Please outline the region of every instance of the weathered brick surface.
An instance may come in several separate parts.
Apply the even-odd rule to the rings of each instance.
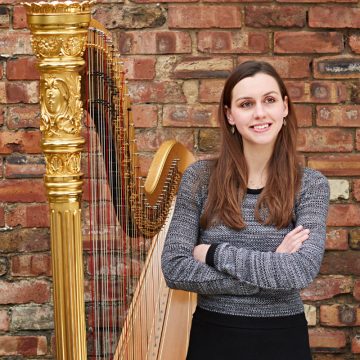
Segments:
[[[30,281],[26,280],[22,280],[11,282],[0,280],[0,304],[23,304],[27,303],[32,302],[40,304],[44,303],[49,302],[50,298],[50,285],[48,282],[41,280],[34,280]]]
[[[321,129],[305,128],[299,130],[298,143],[298,150],[304,152],[351,152],[353,149],[353,145],[354,141],[352,132],[350,131],[334,129]]]
[[[240,8],[236,6],[196,6],[198,7],[182,5],[169,5],[168,14],[168,24],[169,28],[241,28],[241,15]]]
[[[227,53],[234,54],[261,53],[266,53],[269,49],[269,34],[265,32],[245,31],[237,32],[239,31],[220,31],[202,30],[197,33],[198,50],[203,53]]]
[[[360,301],[360,279],[356,279],[354,282],[354,286],[353,295],[356,300]]]
[[[0,201],[12,203],[21,202],[46,202],[45,191],[45,187],[43,181],[40,179],[34,179],[30,180],[0,180]]]
[[[338,350],[346,346],[346,335],[344,331],[340,330],[330,330],[318,328],[314,329],[309,329],[310,347],[316,350],[326,349],[333,350]]]
[[[348,155],[330,155],[314,156],[310,156],[308,162],[309,167],[319,170],[326,175],[331,176],[355,176],[360,175],[360,154],[352,154]]]
[[[360,336],[356,335],[357,336],[354,336],[351,342],[351,349],[352,353],[356,354],[360,354]]]
[[[333,276],[320,276],[315,279],[312,284],[305,289],[301,291],[301,296],[303,300],[309,300],[313,301],[320,300],[330,299],[339,294],[351,293],[352,289],[353,281],[350,276],[342,276],[337,275]]]
[[[27,57],[11,58],[7,61],[6,68],[6,75],[8,80],[39,80],[40,75],[35,65],[36,63],[36,59],[33,55],[32,57]]]
[[[349,40],[349,45],[351,49],[354,53],[359,54],[360,52],[360,36],[356,34],[354,34],[350,36],[348,42]]]
[[[27,22],[26,13],[24,6],[18,5],[17,5],[13,7],[13,28],[16,29],[20,29],[27,28],[28,26]]]
[[[4,176],[7,178],[42,178],[45,173],[45,161],[43,155],[27,155],[15,153],[10,155],[6,157],[6,160],[4,172]]]
[[[48,251],[50,248],[50,237],[48,229],[29,229],[17,229],[5,231],[1,233],[0,249],[0,253],[20,253],[36,251]]]
[[[328,226],[360,226],[360,206],[353,204],[334,204],[330,205],[328,217]]]
[[[30,131],[26,132],[22,131],[16,132],[8,131],[0,132],[0,154],[9,154],[14,152],[27,153],[32,153],[32,154],[41,152],[40,143],[41,135],[39,131]]]
[[[353,183],[353,194],[354,198],[358,201],[360,201],[360,180],[354,180]]]
[[[19,205],[8,207],[6,215],[6,225],[13,227],[20,225],[23,227],[49,227],[49,210],[47,204],[42,204],[36,205],[32,204],[30,205],[23,204]]]
[[[32,254],[30,255],[19,255],[11,257],[11,275],[15,277],[18,276],[24,276],[31,277],[44,275],[49,277],[51,274],[51,259],[49,254]]]
[[[9,8],[8,8],[5,6],[0,6],[0,28],[9,28],[10,22],[10,13]]]
[[[13,308],[12,314],[11,329],[16,331],[21,330],[43,330],[50,329],[50,330],[54,328],[53,317],[53,308],[48,305],[21,305]]]
[[[348,239],[348,231],[345,229],[332,228],[334,229],[329,229],[327,230],[326,241],[326,250],[346,250],[349,248]]]
[[[350,248],[351,248],[355,250],[360,250],[360,229],[356,228],[352,229],[351,228],[350,235],[350,242],[349,240]]]
[[[7,107],[6,122],[7,128],[11,130],[15,130],[23,128],[39,128],[40,124],[40,110],[38,105],[26,105],[28,106],[20,105],[13,105]]]
[[[31,54],[30,34],[29,31],[23,32],[25,31],[16,31],[12,32],[0,32],[0,42],[1,54],[10,56],[15,55],[27,54]]]
[[[21,81],[11,81],[13,82],[0,83],[0,95],[1,93],[1,88],[4,87],[4,95],[0,99],[1,102],[12,103],[27,103],[31,104],[38,103],[39,95],[39,90],[38,81],[19,82]]]
[[[32,356],[47,355],[47,338],[44,336],[10,336],[6,335],[4,336],[0,336],[0,356],[8,356],[12,355],[17,356]]]
[[[294,6],[260,6],[252,5],[245,7],[245,24],[250,27],[269,27],[273,26],[278,27],[303,27],[306,22],[306,13],[305,8],[302,8]]]
[[[330,201],[341,200],[345,200],[349,199],[349,183],[347,180],[335,179],[329,179],[330,191]]]
[[[274,33],[274,49],[275,53],[283,54],[288,53],[298,53],[296,54],[305,53],[311,54],[322,53],[340,53],[343,49],[343,37],[341,33],[337,32],[323,32],[301,31],[297,32],[285,31]]]
[[[347,305],[334,304],[336,305],[320,305],[320,323],[325,326],[339,327],[350,326],[360,326],[360,307],[355,305],[351,305],[345,304]]]
[[[329,252],[326,252],[323,261],[320,271],[321,274],[329,274],[334,275],[338,274],[345,275],[351,275],[360,276],[360,263],[358,260],[359,255],[357,251],[345,251],[347,252],[342,251],[338,252],[333,251]]]
[[[155,75],[155,67],[156,61],[154,57],[148,58],[143,57],[141,58],[135,58],[125,62],[127,79],[132,80],[149,80],[154,79]]]
[[[316,121],[317,125],[321,126],[336,127],[360,127],[360,105],[322,105],[316,107]]]
[[[157,123],[158,115],[158,109],[156,105],[139,104],[137,105],[133,105],[132,109],[133,113],[133,118],[135,126],[136,127],[141,128],[145,128],[156,127]]]
[[[0,310],[0,331],[8,332],[7,331],[9,330],[10,320],[8,312],[5,310]]]
[[[360,9],[355,7],[345,6],[330,6],[324,7],[316,6],[309,9],[309,26],[316,28],[358,28],[360,25]]]
[[[215,105],[189,106],[185,106],[181,105],[173,106],[169,105],[164,107],[163,112],[163,126],[184,127],[217,127],[217,111],[218,107]]]

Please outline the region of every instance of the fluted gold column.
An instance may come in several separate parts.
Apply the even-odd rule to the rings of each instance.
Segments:
[[[86,1],[79,3],[67,1],[63,3],[52,2],[26,3],[28,24],[32,34],[32,46],[37,59],[40,72],[40,92],[42,147],[46,161],[46,169],[45,182],[50,206],[52,263],[54,294],[54,312],[57,359],[69,360],[86,359],[86,334],[85,321],[81,224],[81,212],[82,174],[80,170],[81,153],[84,141],[80,133],[83,110],[80,98],[80,71],[84,65],[83,55],[87,39],[87,31],[90,20],[90,9],[92,2]]]

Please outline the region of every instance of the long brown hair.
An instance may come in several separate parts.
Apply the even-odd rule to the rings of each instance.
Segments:
[[[287,96],[288,102],[288,113],[285,126],[281,129],[277,137],[272,155],[269,161],[267,182],[258,199],[255,211],[255,217],[261,223],[268,225],[272,224],[279,228],[285,227],[291,222],[297,193],[300,187],[301,177],[301,170],[296,149],[297,127],[297,122],[293,106],[284,83],[274,68],[266,62],[252,61],[247,61],[238,66],[230,75],[225,83],[220,102],[218,115],[222,137],[222,143],[219,155],[212,167],[208,190],[208,197],[201,220],[201,224],[204,229],[219,222],[236,229],[241,229],[246,226],[241,211],[241,204],[247,190],[248,176],[248,169],[244,154],[242,137],[238,132],[231,134],[231,125],[227,122],[226,109],[231,107],[232,91],[236,84],[243,79],[261,73],[272,76],[278,84],[283,101]]]

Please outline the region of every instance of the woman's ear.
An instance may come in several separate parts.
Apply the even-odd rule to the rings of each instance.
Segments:
[[[288,108],[288,98],[289,97],[285,96],[283,101],[284,103],[284,116],[282,117],[286,117],[288,114],[289,109]]]
[[[226,106],[225,107],[225,115],[227,120],[230,125],[234,125],[235,124],[232,117],[230,109]]]

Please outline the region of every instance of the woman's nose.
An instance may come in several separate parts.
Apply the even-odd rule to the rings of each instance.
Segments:
[[[265,111],[262,103],[256,103],[254,110],[254,113],[255,117],[260,118],[261,118],[265,115]]]

